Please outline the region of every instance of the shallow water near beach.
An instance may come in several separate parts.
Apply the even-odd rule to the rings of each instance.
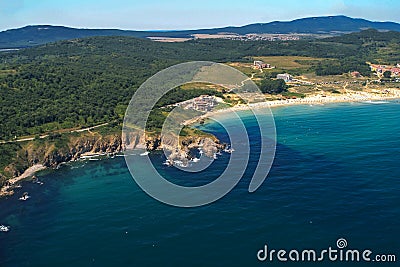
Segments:
[[[267,179],[255,193],[248,193],[248,185],[258,158],[259,139],[256,122],[249,112],[240,112],[249,131],[252,150],[249,167],[239,184],[221,200],[206,206],[191,209],[170,207],[149,197],[133,181],[122,157],[107,160],[80,162],[63,165],[59,170],[39,173],[39,179],[44,182],[42,186],[28,182],[10,199],[0,199],[0,224],[11,225],[11,231],[7,233],[0,232],[0,266],[228,266],[283,266],[309,266],[309,263],[259,262],[255,254],[267,244],[270,249],[325,249],[336,246],[337,239],[346,238],[349,248],[370,249],[375,254],[396,254],[400,258],[399,224],[400,214],[400,102],[392,101],[385,103],[355,103],[281,107],[273,109],[277,130],[277,147],[276,158]],[[229,154],[223,153],[206,172],[188,173],[162,165],[162,154],[156,153],[150,156],[163,174],[178,185],[195,186],[210,182],[222,172],[229,159]],[[223,141],[229,141],[220,124],[210,122],[200,127],[204,130],[214,133]],[[26,190],[33,197],[23,203],[17,199]],[[331,263],[335,266],[354,266],[352,262]],[[376,265],[396,266],[396,264],[385,263]],[[327,261],[320,266],[330,266]],[[229,121],[229,114],[222,118]]]

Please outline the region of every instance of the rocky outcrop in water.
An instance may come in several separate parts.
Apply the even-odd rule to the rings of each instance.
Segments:
[[[218,152],[226,147],[226,144],[221,144],[219,140],[215,136],[206,134],[200,135],[179,137],[172,135],[152,135],[144,137],[144,134],[132,133],[128,134],[124,133],[123,140],[124,147],[129,149],[138,148],[146,149],[148,151],[160,150],[163,149],[167,151],[168,156],[168,160],[171,164],[175,161],[183,162],[181,164],[186,165],[189,160],[193,158],[191,150],[201,148],[205,156],[212,157]]]
[[[175,142],[166,144],[164,140],[161,141],[163,148],[171,152],[171,153],[168,157],[168,159],[171,164],[175,161],[180,161],[183,165],[187,165],[188,161],[194,157],[191,151],[194,149],[201,149],[204,155],[211,158],[218,152],[222,150],[226,147],[226,144],[221,144],[219,140],[213,136],[192,136],[188,137],[181,137],[178,144],[177,138]]]
[[[47,167],[53,168],[57,167],[60,163],[76,160],[83,154],[87,153],[100,154],[113,154],[122,151],[121,137],[118,135],[112,135],[106,136],[95,135],[91,136],[82,136],[69,139],[65,144],[61,145],[57,144],[58,140],[51,140],[38,143],[32,142],[23,147],[17,154],[17,160],[7,166],[4,171],[11,176],[15,177],[20,175],[29,167],[36,164],[41,164]]]
[[[201,148],[205,156],[211,157],[220,150],[224,149],[225,145],[220,143],[218,139],[211,135],[203,136],[189,136],[177,138],[173,136],[153,136],[133,135],[128,138],[121,138],[119,134],[103,136],[97,134],[93,135],[84,135],[77,137],[71,137],[67,139],[58,139],[56,138],[48,140],[36,142],[33,141],[24,146],[17,154],[16,160],[4,169],[6,176],[0,176],[0,181],[6,181],[6,177],[15,177],[19,176],[28,168],[36,164],[41,164],[50,168],[55,168],[64,162],[73,161],[79,159],[82,155],[99,154],[113,154],[118,153],[128,148],[142,148],[151,151],[165,149],[170,152],[168,159],[172,161],[177,160],[186,162],[194,157],[190,154],[190,149]]]

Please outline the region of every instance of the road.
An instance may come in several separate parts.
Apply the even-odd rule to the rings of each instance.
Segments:
[[[111,122],[106,122],[108,123],[104,123],[97,125],[81,129],[68,131],[69,133],[80,132],[89,131],[104,126],[108,125]],[[26,138],[22,138],[13,140],[5,141],[0,141],[0,144],[12,143],[21,142],[31,141],[35,139],[35,137],[28,137]],[[39,136],[40,139],[43,139],[49,136],[49,134],[47,134]],[[64,133],[67,131],[65,130],[64,129],[62,133]],[[58,132],[53,132],[56,133]],[[58,133],[60,133],[59,131]]]

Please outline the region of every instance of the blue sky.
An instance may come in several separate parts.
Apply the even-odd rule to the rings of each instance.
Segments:
[[[185,0],[171,0],[167,1],[155,0],[140,1],[132,0],[115,0],[111,1],[99,0],[70,0],[66,1],[52,0],[0,0],[0,30],[21,27],[26,25],[45,24],[60,25],[83,28],[112,28],[146,30],[153,29],[185,29],[219,27],[231,25],[237,26],[259,22],[268,22],[276,20],[290,20],[310,16],[336,15],[341,14],[353,17],[365,18],[371,20],[400,22],[399,12],[400,8],[400,1],[388,0],[355,0],[351,1],[341,0],[305,0],[301,1],[293,0],[245,0],[241,1],[231,0],[201,0],[195,1]]]

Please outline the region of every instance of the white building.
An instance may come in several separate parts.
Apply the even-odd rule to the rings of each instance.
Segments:
[[[203,111],[203,112],[212,110],[216,104],[216,100],[214,96],[204,95],[202,95],[198,97],[193,99],[191,103],[188,107],[194,109],[194,110]]]
[[[290,74],[286,73],[284,74],[278,74],[276,78],[278,79],[282,79],[286,82],[288,82],[292,81],[293,78]]]

